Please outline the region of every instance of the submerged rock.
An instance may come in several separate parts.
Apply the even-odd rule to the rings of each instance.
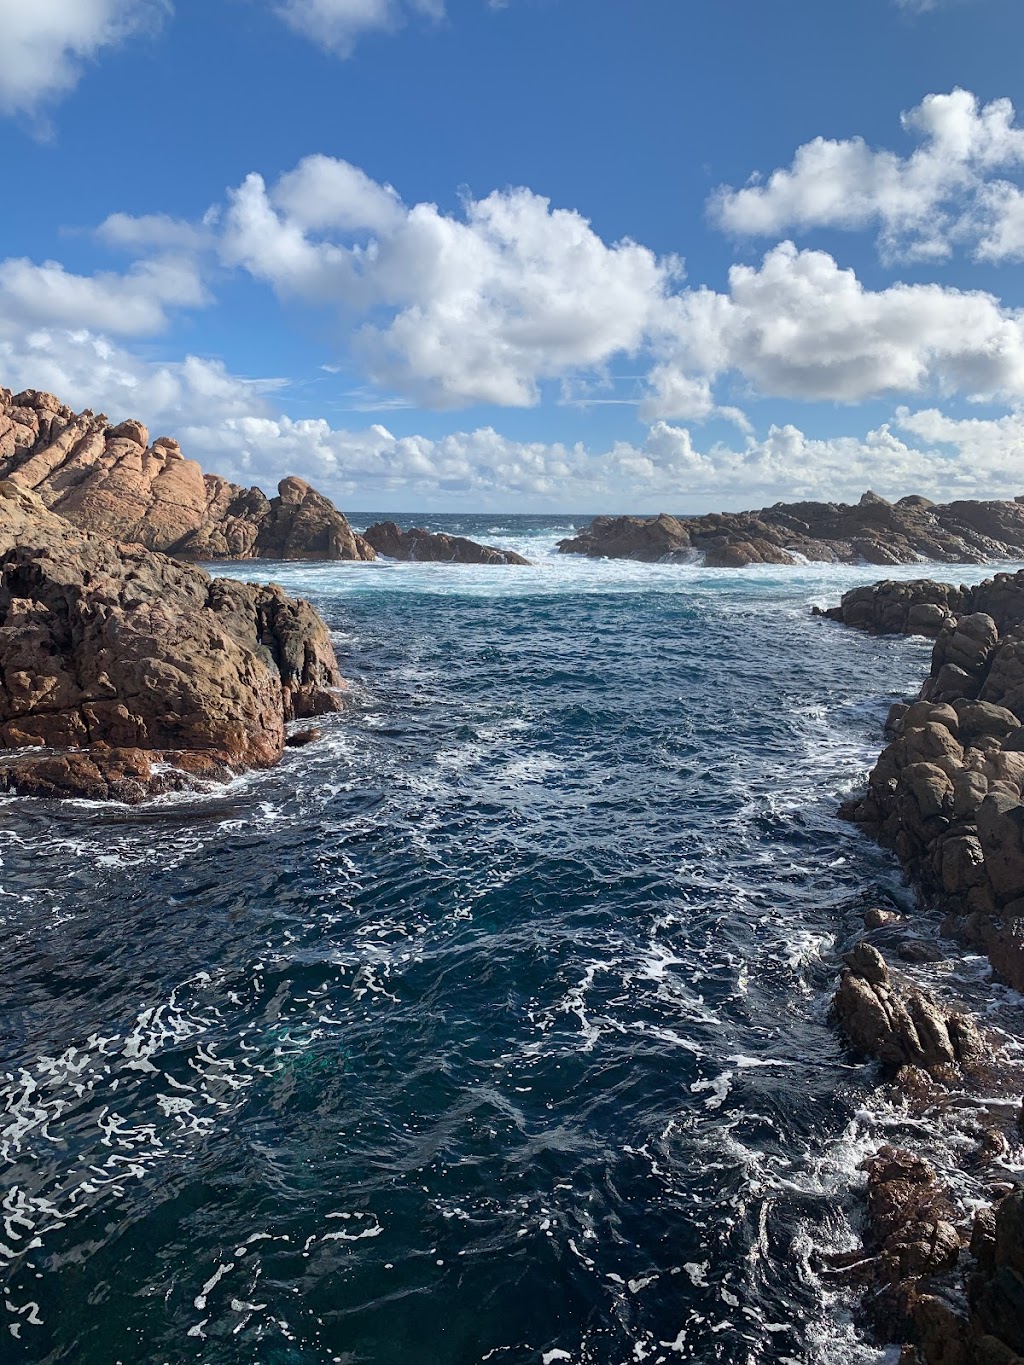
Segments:
[[[0,787],[31,794],[109,796],[130,800],[230,770],[271,765],[282,756],[287,721],[339,709],[341,680],[327,628],[309,604],[286,596],[282,589],[211,578],[202,571],[151,551],[80,531],[44,507],[39,498],[10,480],[0,482],[0,751],[19,751],[0,761]]]

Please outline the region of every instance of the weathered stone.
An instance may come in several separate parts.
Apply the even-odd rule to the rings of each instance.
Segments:
[[[988,878],[1000,902],[1008,902],[1024,895],[1024,806],[1010,795],[990,792],[978,809],[977,826]]]
[[[1021,728],[1020,722],[1012,712],[1004,707],[990,702],[977,700],[958,700],[951,706],[959,721],[959,735],[965,742],[976,736],[986,735],[1002,738]]]
[[[863,941],[845,956],[846,968],[842,973],[834,1004],[838,1024],[855,1047],[892,1067],[915,1066],[928,1070],[943,1066],[975,1066],[985,1055],[985,1044],[968,1017],[946,1010],[921,990],[895,982],[879,952]]]
[[[28,391],[15,396],[0,388],[0,476],[38,493],[47,506],[80,528],[189,559],[269,557],[307,559],[373,559],[373,549],[352,532],[343,515],[300,478],[283,479],[276,499],[267,499],[259,489],[245,489],[202,471],[195,461],[184,459],[177,441],[163,436],[150,446],[146,426],[132,419],[111,427],[102,414],[72,412],[51,395]]]
[[[989,558],[1015,558],[1024,553],[1024,506],[1011,502],[928,504],[926,499],[902,498],[897,505],[867,494],[855,505],[813,502],[782,504],[756,511],[689,517],[599,518],[574,537],[560,543],[561,552],[655,560],[676,557],[692,549],[704,552],[708,566],[737,567],[752,563],[792,563],[797,556],[828,562],[904,564],[924,559],[972,563]],[[900,598],[899,622],[872,606],[858,610],[858,626],[878,631],[914,631],[934,636],[959,606],[954,588],[949,596],[914,594],[914,584],[900,584],[890,596]],[[1000,604],[993,598],[993,613]]]
[[[288,598],[281,589],[212,579],[201,571],[150,551],[81,532],[45,508],[37,496],[10,481],[0,482],[0,750],[42,746],[83,752],[12,757],[3,766],[2,785],[23,792],[59,795],[73,790],[133,800],[176,781],[149,769],[152,756],[194,775],[203,767],[265,767],[281,757],[287,720],[338,709],[340,678],[326,626],[307,603]],[[209,756],[201,762],[180,761],[182,751]]]

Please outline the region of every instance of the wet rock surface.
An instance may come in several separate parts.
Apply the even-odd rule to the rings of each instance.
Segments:
[[[420,528],[404,531],[394,522],[387,521],[373,524],[363,534],[363,539],[379,554],[402,561],[443,562],[488,565],[526,565],[530,562],[516,552],[483,545],[466,538],[431,532]]]
[[[947,1009],[926,992],[893,976],[880,952],[867,942],[860,942],[846,957],[834,1008],[841,1028],[857,1049],[894,1068],[910,1065],[930,1071],[950,1067],[970,1068],[983,1062],[988,1049],[970,1016]]]
[[[915,495],[892,503],[869,491],[855,505],[808,502],[776,505],[758,511],[686,517],[599,517],[575,536],[560,541],[561,553],[679,563],[701,554],[709,567],[735,568],[758,563],[791,564],[804,560],[847,563],[904,564],[923,559],[953,563],[978,563],[990,559],[1012,559],[1024,556],[1024,506],[1014,502],[954,502],[939,506]],[[921,620],[933,622],[936,631],[944,619],[943,602],[924,597],[909,604],[922,607]]]
[[[341,680],[328,631],[312,607],[278,589],[211,578],[201,570],[148,550],[82,532],[46,508],[38,496],[10,481],[0,481],[0,788],[34,795],[108,797],[131,801],[245,768],[270,766],[282,756],[287,722],[339,709]]]
[[[0,388],[0,476],[38,494],[46,506],[80,528],[188,559],[248,558],[373,560],[374,552],[330,501],[297,477],[282,479],[275,499],[204,472],[196,461],[185,458],[176,439],[150,436],[144,424],[133,419],[111,426],[104,414],[76,413],[52,394],[29,389],[17,394]]]

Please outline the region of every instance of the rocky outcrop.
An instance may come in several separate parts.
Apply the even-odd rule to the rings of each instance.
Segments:
[[[28,794],[110,796],[133,801],[158,791],[190,785],[195,778],[273,764],[283,753],[288,721],[339,709],[341,680],[327,628],[308,603],[287,597],[281,589],[211,578],[202,570],[140,547],[79,531],[13,480],[0,482],[0,787]]]
[[[151,441],[146,426],[134,419],[110,426],[105,416],[87,410],[77,414],[51,394],[30,390],[14,395],[0,388],[0,476],[38,494],[45,505],[80,528],[187,559],[249,558],[366,560],[375,558],[374,552],[330,502],[298,477],[281,480],[277,498],[269,499],[257,488],[243,488],[202,470],[195,461],[184,458],[177,441],[165,436]]]
[[[665,514],[650,518],[601,516],[594,519],[588,528],[581,530],[576,537],[559,541],[559,552],[566,554],[580,554],[592,557],[622,558],[653,562],[686,562],[695,559],[694,548],[685,521]]]
[[[889,1099],[912,1121],[910,1127],[927,1144],[927,1135],[954,1124],[961,1172],[954,1182],[921,1153],[885,1145],[866,1161],[866,1228],[863,1248],[828,1260],[859,1287],[865,1317],[882,1340],[905,1343],[900,1365],[1012,1365],[1024,1335],[1024,1281],[1021,1277],[1021,1196],[1007,1191],[1005,1158],[1018,1138],[1010,1100],[1019,1079],[993,1039],[985,1038],[969,1016],[948,1008],[912,982],[893,973],[878,949],[862,940],[848,953],[834,1004],[837,1021],[858,1051],[876,1057],[887,1070]],[[880,932],[896,921],[873,918]],[[979,1195],[994,1202],[978,1208]]]
[[[948,928],[987,953],[998,973],[1017,988],[1024,988],[1024,614],[1024,571],[998,576],[971,589],[938,584],[903,585],[884,583],[846,595],[833,617],[864,628],[935,634],[930,674],[914,703],[894,705],[889,715],[889,741],[869,777],[867,795],[844,810],[869,833],[898,854],[907,874],[928,900],[946,913]],[[923,615],[929,604],[937,609],[934,618]]]
[[[868,1315],[883,1339],[906,1343],[900,1361],[920,1365],[1020,1365],[1024,1341],[1024,1195],[1007,1185],[1005,1155],[1021,1136],[1006,1119],[1020,1094],[1020,1070],[964,1016],[892,971],[874,946],[861,942],[847,955],[835,1002],[836,1019],[857,1049],[880,1060],[894,1078],[897,1102],[918,1117],[917,1132],[927,1134],[959,1106],[979,1128],[975,1153],[960,1148],[961,1177],[945,1183],[922,1155],[885,1148],[868,1164],[868,1234],[857,1267]],[[1024,572],[999,575],[972,588],[927,582],[885,582],[849,593],[828,617],[873,633],[917,633],[935,638],[930,671],[916,700],[890,708],[886,745],[870,775],[867,793],[841,812],[897,854],[925,904],[944,914],[943,930],[986,952],[997,975],[1021,990],[1024,979]],[[954,1194],[965,1170],[979,1163],[990,1171],[972,1200]],[[891,917],[876,914],[869,923],[882,936],[893,931]]]
[[[988,1051],[970,1016],[946,1009],[925,991],[894,979],[882,955],[870,944],[862,941],[847,955],[834,1005],[841,1028],[857,1049],[896,1069],[907,1065],[941,1073],[947,1068],[972,1068],[984,1061]]]
[[[415,528],[404,532],[395,522],[385,521],[373,525],[363,532],[363,538],[378,554],[398,560],[427,562],[446,562],[488,565],[528,565],[529,561],[515,552],[479,544],[469,539]]]
[[[687,517],[598,517],[578,535],[560,542],[560,552],[592,556],[670,562],[691,560],[702,555],[707,566],[734,568],[756,563],[791,564],[804,560],[847,563],[900,564],[925,560],[971,563],[1024,557],[1024,505],[1017,502],[955,502],[939,506],[914,495],[892,504],[869,490],[856,505],[808,502],[776,505],[759,511]]]

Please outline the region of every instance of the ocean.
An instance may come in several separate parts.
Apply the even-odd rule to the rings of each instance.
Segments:
[[[0,803],[2,1360],[106,1365],[148,1362],[286,1365],[624,1365],[629,1362],[861,1365],[896,1358],[865,1341],[822,1256],[857,1244],[862,1156],[912,1121],[875,1097],[876,1070],[848,1053],[827,1018],[839,960],[874,904],[914,911],[893,859],[835,817],[837,804],[866,781],[889,703],[915,690],[927,670],[928,641],[871,638],[810,616],[850,587],[885,576],[872,566],[754,567],[739,571],[560,558],[553,548],[583,517],[394,517],[517,549],[535,561],[530,569],[381,563],[218,565],[217,572],[278,583],[314,602],[332,628],[350,693],[347,710],[323,721],[324,739],[226,787],[136,807],[7,799]],[[889,575],[979,581],[992,567],[900,568]],[[981,979],[978,961],[960,953],[956,969]],[[911,931],[935,935],[926,916]]]

